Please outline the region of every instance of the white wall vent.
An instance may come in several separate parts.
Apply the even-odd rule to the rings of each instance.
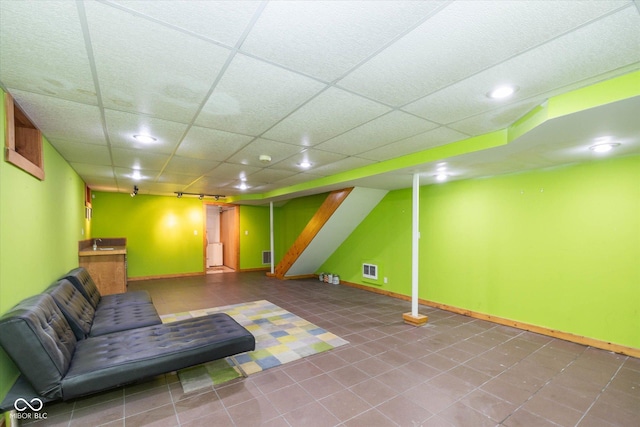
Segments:
[[[378,278],[378,266],[376,265],[364,263],[362,265],[362,275],[363,277],[368,279],[377,280]]]
[[[262,251],[262,264],[271,264],[271,251]]]

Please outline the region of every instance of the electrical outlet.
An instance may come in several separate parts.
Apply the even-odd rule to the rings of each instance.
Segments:
[[[383,282],[385,284],[389,283],[388,282],[388,281],[387,277],[384,277]]]

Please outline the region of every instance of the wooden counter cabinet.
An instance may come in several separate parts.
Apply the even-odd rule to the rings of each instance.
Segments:
[[[126,247],[114,247],[113,250],[94,250],[90,248],[79,251],[79,265],[87,270],[93,279],[102,295],[107,295],[126,292],[127,288],[126,255]]]

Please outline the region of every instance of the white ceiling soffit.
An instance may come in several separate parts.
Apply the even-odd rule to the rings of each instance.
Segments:
[[[549,98],[640,69],[640,10],[633,1],[312,1],[80,1],[0,1],[0,86],[12,95],[45,136],[90,187],[98,190],[128,192],[137,184],[141,194],[172,194],[178,191],[229,195],[257,204],[260,195],[316,180],[322,184],[287,196],[326,191],[348,184],[321,179],[508,127]],[[587,111],[567,117],[566,129],[546,124],[505,147],[462,156],[458,179],[467,178],[589,160],[584,152],[568,149],[561,154],[538,138],[555,139],[543,130],[552,129],[560,145],[585,139],[583,122],[605,122]],[[386,189],[410,187],[410,171],[400,170],[357,180],[359,186]],[[492,88],[505,82],[519,87],[513,98],[499,101],[485,96]],[[611,119],[616,103],[593,110]],[[156,141],[147,145],[132,138],[137,134],[151,135]],[[614,156],[638,149],[631,141]],[[270,163],[258,160],[263,153],[271,157]],[[613,128],[611,134],[627,132]]]

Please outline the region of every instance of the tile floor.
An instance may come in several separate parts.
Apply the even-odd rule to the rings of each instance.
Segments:
[[[637,426],[640,419],[640,360],[422,306],[420,312],[430,317],[427,326],[415,327],[402,324],[402,313],[411,310],[408,302],[344,286],[328,285],[314,280],[282,281],[265,277],[263,273],[229,273],[194,277],[130,283],[130,290],[145,289],[150,292],[160,314],[266,299],[350,341],[349,345],[200,392],[184,395],[176,374],[168,374],[149,381],[70,402],[48,405],[46,426],[282,426],[509,426]]]

